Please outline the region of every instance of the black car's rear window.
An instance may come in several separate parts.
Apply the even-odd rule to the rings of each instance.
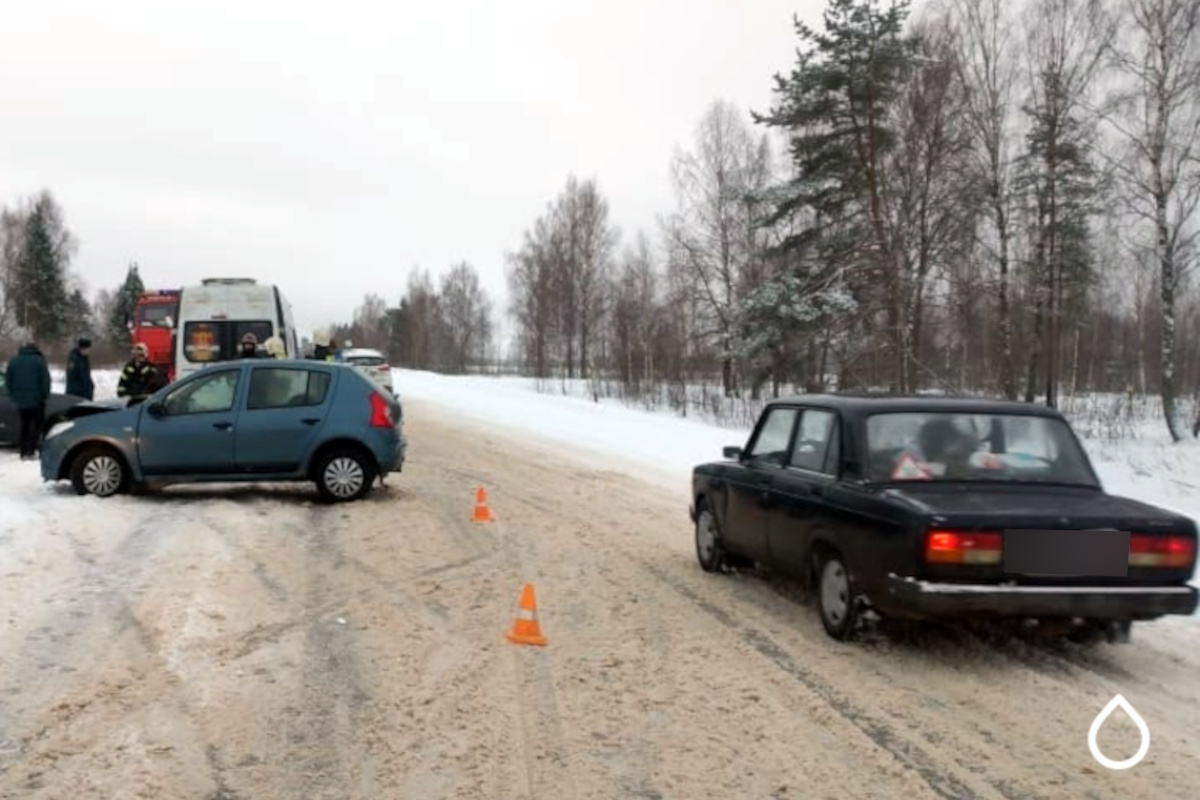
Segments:
[[[379,356],[361,355],[356,355],[352,356],[348,356],[346,360],[348,364],[359,366],[379,366],[385,364],[385,359]]]
[[[1076,438],[1062,419],[1027,415],[983,414],[935,411],[880,413],[867,417],[866,428],[869,478],[874,481],[976,481],[1040,482],[1094,486],[1098,483]]]

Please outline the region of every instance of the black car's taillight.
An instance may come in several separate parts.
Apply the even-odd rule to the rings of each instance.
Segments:
[[[925,559],[927,563],[938,564],[992,565],[1001,563],[1003,555],[1003,538],[1000,532],[957,531],[951,530],[930,530],[926,536]]]
[[[1194,564],[1196,553],[1196,541],[1187,536],[1172,536],[1133,534],[1130,538],[1129,566],[1136,567],[1187,568]]]

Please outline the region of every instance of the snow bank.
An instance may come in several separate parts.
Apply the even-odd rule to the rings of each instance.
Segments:
[[[719,458],[724,445],[741,445],[747,437],[749,430],[725,429],[665,412],[649,412],[631,408],[616,399],[602,399],[598,403],[577,396],[539,393],[535,382],[524,379],[477,376],[449,376],[410,370],[395,370],[393,379],[400,397],[430,402],[460,416],[538,436],[556,442],[618,457],[658,472],[678,487],[685,486],[694,464]]]

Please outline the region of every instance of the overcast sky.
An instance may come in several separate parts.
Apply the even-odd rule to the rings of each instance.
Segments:
[[[0,202],[8,204],[45,186],[57,195],[81,244],[74,265],[92,290],[119,283],[130,260],[137,260],[148,287],[174,287],[212,276],[248,276],[282,285],[305,328],[347,318],[367,291],[397,303],[412,265],[429,266],[436,274],[462,258],[474,264],[497,300],[504,289],[504,253],[519,245],[521,233],[571,174],[597,177],[623,233],[654,228],[656,216],[672,205],[667,169],[674,146],[689,143],[697,119],[716,97],[765,111],[775,71],[789,70],[794,60],[793,12],[815,22],[824,3],[807,0],[435,0],[423,3],[236,0],[63,0],[6,5],[0,24]]]

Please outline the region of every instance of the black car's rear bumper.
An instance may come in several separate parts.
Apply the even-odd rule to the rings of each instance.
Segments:
[[[887,584],[890,604],[901,610],[924,616],[1082,617],[1100,619],[1143,619],[1172,614],[1187,615],[1194,613],[1198,604],[1198,590],[1190,586],[1137,587],[1000,585],[988,584],[957,584],[922,581],[890,575]]]

